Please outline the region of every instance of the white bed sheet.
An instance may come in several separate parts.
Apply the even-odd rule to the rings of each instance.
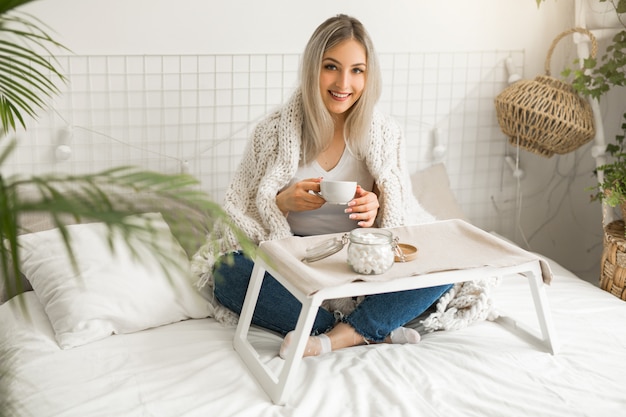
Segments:
[[[626,414],[626,303],[580,279],[551,262],[555,277],[547,292],[561,348],[557,356],[549,354],[528,337],[496,322],[481,322],[463,330],[426,334],[419,345],[374,345],[351,348],[304,361],[296,380],[296,385],[285,406],[274,406],[243,365],[232,346],[234,327],[224,327],[212,319],[190,320],[132,334],[112,336],[100,341],[68,350],[61,350],[56,343],[47,318],[33,291],[20,296],[27,306],[30,320],[25,319],[19,311],[18,297],[0,306],[0,363],[11,375],[2,375],[1,386],[20,415],[41,417],[52,416],[326,416],[528,416],[573,417],[577,416],[612,417]],[[508,277],[496,291],[497,305],[534,325],[534,310],[524,277]],[[282,360],[276,356],[281,338],[261,329],[252,329],[250,338],[270,366],[280,366]]]

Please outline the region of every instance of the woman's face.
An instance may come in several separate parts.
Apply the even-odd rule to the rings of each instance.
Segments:
[[[336,116],[344,115],[361,96],[365,86],[366,76],[366,54],[365,49],[360,43],[353,39],[348,39],[326,51],[323,56],[320,74],[320,92],[325,105],[329,112]]]

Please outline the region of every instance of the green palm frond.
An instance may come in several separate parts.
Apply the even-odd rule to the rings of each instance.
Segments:
[[[49,48],[67,49],[53,39],[42,29],[45,25],[33,16],[15,11],[14,9],[33,0],[9,0],[0,2],[0,117],[1,127],[0,133],[6,134],[18,126],[25,127],[24,115],[36,117],[37,111],[46,107],[45,97],[50,97],[58,92],[59,88],[54,79],[65,83],[65,77],[58,68],[58,62],[46,56],[54,56]]]
[[[16,12],[15,8],[35,0],[0,0],[0,144],[0,255],[0,277],[9,296],[22,292],[20,274],[19,235],[30,231],[21,226],[28,223],[25,219],[28,215],[46,216],[51,226],[59,229],[72,264],[77,266],[70,240],[68,225],[73,223],[100,222],[107,226],[109,243],[112,249],[113,234],[121,234],[128,248],[137,256],[132,244],[137,241],[154,250],[167,274],[175,263],[173,254],[166,253],[156,236],[157,230],[151,225],[149,216],[144,216],[145,222],[137,222],[137,215],[160,212],[181,245],[190,255],[208,240],[219,246],[220,232],[226,228],[234,232],[245,253],[252,256],[257,248],[232,222],[222,208],[205,193],[199,190],[197,179],[185,174],[164,174],[133,167],[120,167],[93,174],[78,175],[2,176],[2,167],[17,145],[15,139],[8,139],[8,134],[19,126],[26,127],[25,116],[36,117],[38,111],[46,108],[50,97],[58,93],[57,82],[65,82],[65,77],[57,68],[57,63],[48,47],[65,48],[40,29],[45,25],[34,17]],[[13,415],[16,410],[11,409],[2,390],[5,386],[0,383],[0,416]],[[15,377],[6,373],[0,363],[0,380]],[[29,315],[22,298],[22,312]]]
[[[148,224],[138,224],[129,216],[155,212],[161,213],[184,249],[191,255],[201,241],[224,225],[233,230],[243,244],[245,253],[254,254],[255,247],[232,223],[219,204],[215,203],[207,194],[197,189],[198,180],[186,174],[165,174],[144,170],[134,167],[120,167],[94,174],[78,175],[46,175],[23,178],[16,176],[5,178],[0,177],[0,239],[5,241],[6,251],[0,251],[1,257],[0,262],[5,276],[18,276],[19,247],[17,243],[19,234],[29,232],[19,226],[21,217],[35,214],[48,216],[52,226],[58,228],[66,246],[70,260],[76,265],[70,243],[67,225],[73,223],[100,222],[108,226],[110,243],[114,233],[119,234],[127,241],[139,239],[157,254],[166,269],[172,261],[167,253],[162,253],[158,241],[154,239],[155,230]]]
[[[4,282],[5,291],[10,295],[13,293],[19,293],[23,291],[21,279],[16,278],[20,276],[19,270],[18,253],[18,231],[17,212],[13,210],[15,195],[7,191],[7,186],[3,177],[0,174],[0,241],[3,245],[0,249],[0,273]]]
[[[255,247],[232,223],[220,206],[212,201],[208,195],[197,189],[197,182],[192,176],[163,174],[132,167],[121,167],[94,174],[80,175],[49,175],[30,177],[2,177],[0,169],[0,270],[4,278],[6,288],[14,288],[20,293],[18,235],[29,231],[20,229],[25,217],[35,213],[47,216],[52,226],[58,228],[64,240],[70,259],[76,264],[68,236],[67,224],[83,222],[100,222],[105,224],[110,233],[108,242],[112,242],[112,233],[121,233],[128,243],[133,238],[142,237],[148,244],[155,243],[153,251],[167,261],[168,254],[162,252],[151,235],[155,232],[146,222],[139,225],[128,216],[152,212],[160,212],[188,254],[207,238],[216,241],[219,237],[213,234],[225,227],[235,232],[247,253],[252,254]],[[35,0],[0,0],[0,141],[18,126],[25,127],[25,116],[35,117],[38,111],[47,107],[47,98],[59,92],[56,82],[65,82],[65,77],[57,68],[57,64],[49,48],[65,48],[40,28],[47,26],[33,16],[14,10]],[[10,140],[6,146],[0,147],[0,168],[16,146],[15,140]]]

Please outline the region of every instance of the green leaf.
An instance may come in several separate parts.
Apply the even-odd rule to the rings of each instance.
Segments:
[[[626,135],[626,112],[623,116],[625,122],[621,125],[624,133],[615,136],[615,143],[607,143],[606,150],[612,161],[599,167],[595,171],[602,171],[604,175],[603,181],[592,188],[595,192],[591,197],[592,201],[597,200],[603,201],[607,204],[612,207],[622,204],[626,202],[626,145],[624,142]]]
[[[595,58],[590,57],[583,60],[583,67],[586,69],[593,69],[597,64],[597,62]]]
[[[621,148],[617,145],[613,144],[607,144],[606,149],[606,151],[612,154],[616,153]]]
[[[0,9],[0,120],[2,124],[0,128],[0,134],[6,134],[15,128],[18,123],[25,128],[23,113],[31,117],[36,117],[36,110],[46,108],[46,102],[41,98],[40,94],[46,97],[58,93],[58,87],[48,74],[51,74],[61,82],[65,82],[65,77],[57,67],[58,63],[54,58],[47,58],[34,51],[39,50],[49,53],[49,47],[67,49],[54,40],[41,28],[42,24],[39,20],[29,15],[17,12],[13,9],[31,1],[25,0],[11,0],[2,2]]]

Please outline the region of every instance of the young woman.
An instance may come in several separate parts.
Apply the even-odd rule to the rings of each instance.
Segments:
[[[254,242],[300,235],[346,232],[358,227],[389,227],[432,221],[433,217],[422,208],[412,195],[409,173],[403,159],[403,137],[397,124],[374,109],[381,92],[380,67],[370,38],[360,21],[348,16],[338,15],[327,20],[315,30],[304,51],[301,69],[301,86],[280,110],[270,115],[256,127],[237,171],[227,192],[224,207],[238,227]],[[352,312],[337,321],[333,312],[320,308],[304,355],[309,356],[370,342],[417,343],[420,335],[415,331],[401,326],[418,316],[442,296],[452,286],[445,286],[367,296]],[[201,260],[204,280],[213,281],[215,300],[219,310],[222,305],[236,314],[240,314],[254,262],[240,253],[236,239],[225,230],[217,254],[206,246],[195,258]],[[285,335],[280,356],[287,352],[300,310],[300,303],[271,276],[266,273],[252,323]],[[358,184],[354,199],[345,206],[327,204],[315,192],[319,191],[322,178],[330,180],[356,180]],[[234,252],[234,263],[220,263],[213,271],[213,260],[228,252]]]

